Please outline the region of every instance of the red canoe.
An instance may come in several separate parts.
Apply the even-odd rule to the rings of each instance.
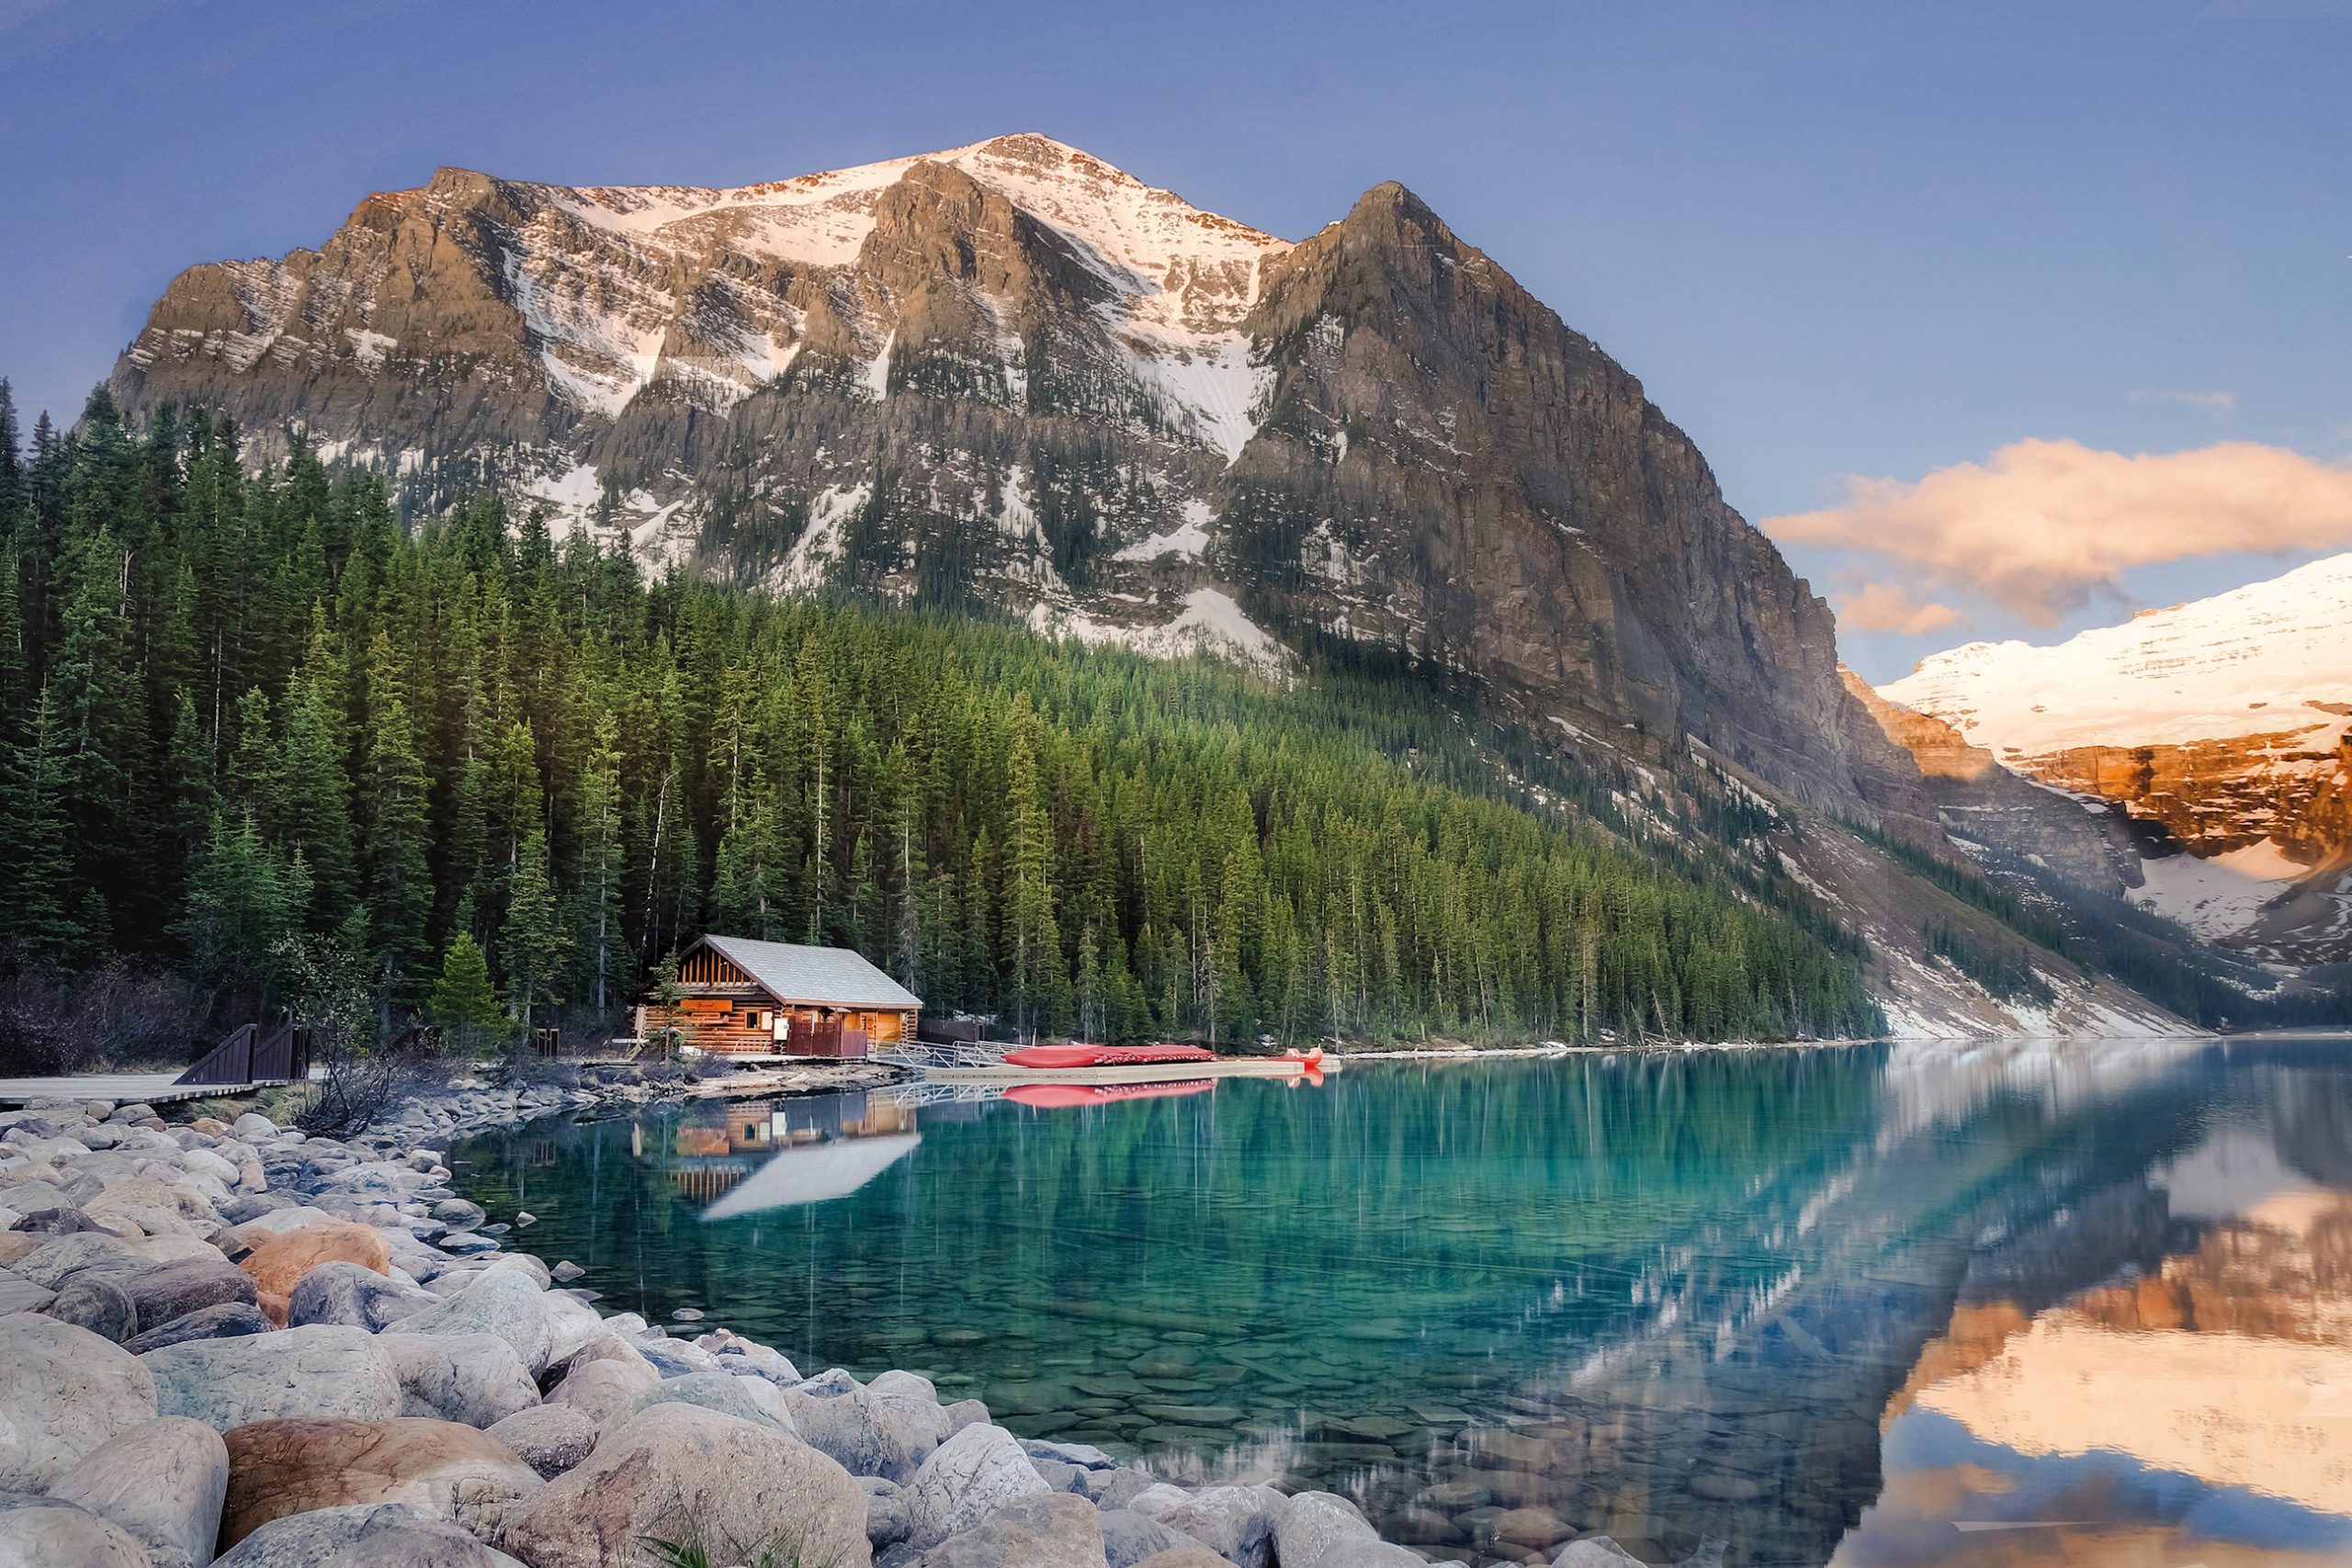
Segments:
[[[1176,1044],[1118,1046],[1081,1043],[1032,1046],[1008,1053],[1002,1060],[1014,1066],[1055,1070],[1102,1066],[1141,1066],[1215,1060],[1214,1053],[1202,1047]]]

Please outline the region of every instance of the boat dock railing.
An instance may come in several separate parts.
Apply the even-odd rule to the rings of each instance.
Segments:
[[[1001,1066],[1005,1053],[1019,1047],[1015,1042],[916,1040],[897,1041],[871,1050],[869,1059],[911,1069]]]

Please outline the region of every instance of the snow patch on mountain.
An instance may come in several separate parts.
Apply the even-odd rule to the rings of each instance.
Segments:
[[[871,494],[871,484],[863,482],[849,486],[831,486],[819,492],[809,502],[807,525],[784,561],[770,572],[766,585],[781,593],[808,592],[823,586],[846,552],[846,524],[865,506]]]
[[[2125,747],[2274,735],[2291,736],[2290,748],[2325,748],[2352,716],[2352,552],[2307,565],[2271,581],[2168,609],[2146,611],[2121,626],[2091,629],[2052,648],[2014,641],[1972,644],[1923,660],[1912,674],[1881,689],[1890,699],[1952,724],[1971,741],[2007,762],[2091,744]]]
[[[2223,941],[2254,926],[2267,903],[2310,874],[2310,868],[2292,860],[2272,840],[2267,840],[2210,857],[2177,854],[2143,861],[2144,885],[2127,895],[2132,904],[2168,918],[2207,940]]]
[[[1114,559],[1127,561],[1147,561],[1171,555],[1199,559],[1210,541],[1207,529],[1213,515],[1207,502],[1189,500],[1182,504],[1183,521],[1177,528],[1164,534],[1156,534],[1116,551]]]

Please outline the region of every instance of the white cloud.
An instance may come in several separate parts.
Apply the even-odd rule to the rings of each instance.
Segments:
[[[2281,448],[2236,441],[2174,454],[2130,455],[2094,449],[2074,441],[2025,440],[2002,447],[1984,462],[1954,464],[1914,481],[1849,475],[1844,505],[1765,520],[1764,528],[1783,541],[1854,548],[1905,564],[1938,586],[1971,590],[2040,625],[2052,625],[2100,589],[2120,593],[2119,574],[2131,568],[2234,552],[2278,554],[2352,547],[2352,467],[2324,463]]]
[[[1951,604],[1919,599],[1901,583],[1882,581],[1860,582],[1837,599],[1836,611],[1841,629],[1867,632],[1890,632],[1909,635],[1924,635],[1957,626],[1965,619],[1961,611]]]

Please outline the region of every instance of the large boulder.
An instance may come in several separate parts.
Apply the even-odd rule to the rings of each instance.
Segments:
[[[1104,1543],[1108,1568],[1128,1568],[1160,1552],[1187,1546],[1198,1546],[1188,1538],[1124,1506],[1101,1509],[1098,1521]]]
[[[141,1268],[106,1270],[107,1277],[129,1292],[141,1329],[162,1325],[192,1312],[220,1304],[257,1304],[255,1285],[248,1274],[215,1252],[210,1257],[192,1257]]]
[[[402,1416],[428,1416],[481,1428],[539,1403],[537,1384],[507,1342],[492,1334],[421,1335],[395,1332],[377,1336],[377,1343],[391,1356],[403,1393]]]
[[[650,1364],[639,1359],[634,1362],[605,1359],[573,1364],[572,1370],[548,1393],[548,1402],[574,1408],[599,1424],[639,1392],[660,1383],[660,1376]]]
[[[930,1383],[910,1374],[887,1372],[865,1388],[851,1384],[847,1391],[826,1396],[813,1395],[804,1387],[784,1389],[784,1398],[804,1439],[833,1457],[854,1473],[907,1482],[949,1433],[949,1418],[930,1393]]]
[[[713,1551],[712,1562],[756,1562],[762,1551],[779,1547],[778,1559],[843,1568],[868,1568],[865,1493],[835,1461],[779,1429],[695,1405],[672,1403],[650,1407],[601,1440],[588,1461],[539,1488],[507,1513],[493,1539],[535,1568],[596,1568],[630,1560],[650,1540],[680,1540],[693,1531]]]
[[[1021,1498],[996,1510],[978,1523],[932,1548],[919,1560],[922,1568],[1107,1568],[1104,1540],[1095,1509],[1082,1498],[1065,1494]]]
[[[41,1287],[56,1290],[74,1273],[96,1267],[137,1267],[148,1259],[125,1240],[104,1232],[89,1231],[58,1235],[33,1249],[10,1267],[16,1274]]]
[[[1553,1568],[1647,1568],[1642,1560],[1629,1551],[1609,1536],[1600,1535],[1568,1542],[1553,1560]]]
[[[405,1284],[357,1263],[332,1261],[315,1267],[304,1275],[290,1293],[285,1316],[288,1326],[322,1323],[355,1326],[376,1332],[439,1302],[432,1293]]]
[[[263,1526],[217,1562],[214,1568],[526,1568],[513,1558],[484,1544],[461,1528],[407,1505],[379,1504],[322,1509],[279,1518]]]
[[[82,1270],[65,1280],[41,1311],[46,1315],[83,1328],[118,1345],[136,1336],[140,1325],[136,1306],[129,1292],[102,1270]]]
[[[550,1478],[568,1471],[585,1460],[595,1447],[599,1424],[580,1410],[559,1404],[541,1404],[516,1411],[487,1428],[488,1435],[505,1445],[544,1477]]]
[[[1270,1487],[1226,1485],[1187,1492],[1171,1487],[1153,1487],[1135,1496],[1127,1506],[1206,1545],[1238,1568],[1267,1568],[1272,1557],[1274,1524],[1288,1500]]]
[[[543,1291],[526,1275],[512,1269],[495,1269],[485,1271],[455,1293],[400,1321],[401,1332],[411,1334],[493,1334],[505,1340],[535,1378],[547,1370],[552,1355],[553,1335]]]
[[[629,1394],[600,1423],[604,1433],[617,1431],[639,1413],[659,1404],[673,1403],[689,1404],[759,1423],[798,1437],[795,1420],[782,1395],[770,1384],[756,1377],[738,1377],[723,1372],[700,1372],[660,1382]]]
[[[77,1505],[52,1498],[0,1493],[0,1568],[151,1568],[148,1553],[136,1538]]]
[[[1138,1562],[1133,1568],[1229,1568],[1226,1559],[1198,1543],[1186,1543],[1164,1550]]]
[[[967,1427],[944,1442],[923,1461],[909,1483],[909,1543],[922,1551],[966,1529],[997,1509],[1027,1496],[1046,1495],[1049,1490],[1013,1436],[1001,1427],[985,1424]]]
[[[190,1340],[247,1336],[267,1332],[272,1326],[255,1306],[232,1301],[199,1309],[143,1330],[132,1339],[125,1342],[125,1348],[136,1355]]]
[[[128,1429],[87,1456],[51,1488],[51,1496],[79,1506],[109,1521],[140,1542],[155,1568],[201,1568],[212,1560],[229,1473],[228,1452],[220,1434],[202,1423],[167,1416]]]
[[[397,1366],[390,1353],[364,1330],[336,1325],[311,1325],[256,1336],[187,1341],[148,1352],[138,1359],[153,1377],[157,1405],[162,1414],[186,1416],[224,1431],[256,1421],[301,1417],[338,1417],[360,1421],[384,1420],[399,1416],[404,1404]]]
[[[225,1435],[231,1472],[221,1520],[221,1541],[233,1545],[273,1519],[313,1510],[375,1503],[401,1503],[469,1525],[486,1523],[492,1514],[541,1485],[539,1475],[502,1444],[472,1427],[435,1419],[397,1418],[372,1422],[340,1420],[266,1420],[239,1427]]]
[[[339,1261],[356,1264],[380,1274],[390,1268],[390,1247],[381,1232],[369,1225],[331,1220],[287,1231],[260,1242],[240,1263],[253,1279],[259,1292],[262,1310],[275,1322],[286,1322],[288,1299],[304,1276],[322,1264]]]
[[[1330,1557],[1332,1568],[1345,1568],[1351,1560],[1340,1553],[1343,1548],[1378,1540],[1378,1534],[1352,1502],[1329,1492],[1312,1491],[1295,1495],[1281,1507],[1273,1522],[1273,1552],[1282,1568],[1318,1568]]]
[[[154,1418],[157,1413],[156,1389],[150,1371],[137,1357],[82,1328],[32,1313],[0,1317],[0,1490],[42,1492],[80,1461],[124,1431]]]

